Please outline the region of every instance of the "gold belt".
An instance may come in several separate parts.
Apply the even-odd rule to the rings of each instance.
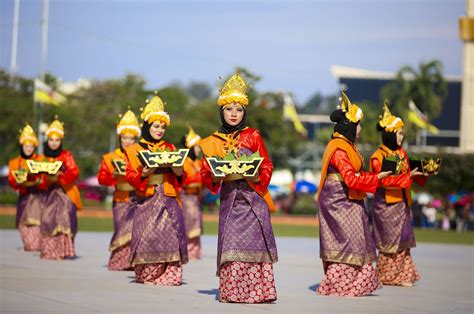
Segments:
[[[183,187],[185,192],[189,194],[198,194],[200,192],[200,188],[187,187]]]
[[[336,173],[328,173],[326,178],[330,181],[337,181],[342,182],[344,181],[341,175],[342,174]]]
[[[159,185],[163,184],[164,178],[163,174],[155,174],[148,176],[147,186],[148,185]]]
[[[117,183],[116,185],[116,189],[119,191],[124,191],[128,192],[129,191],[133,191],[134,189],[130,184],[126,182],[121,182],[123,183]]]

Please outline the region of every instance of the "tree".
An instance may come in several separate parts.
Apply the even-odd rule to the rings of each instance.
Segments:
[[[443,101],[447,95],[447,84],[443,76],[443,67],[441,62],[437,60],[433,60],[428,62],[419,64],[418,72],[410,66],[403,66],[397,73],[395,80],[384,87],[381,92],[381,99],[387,99],[392,105],[391,109],[394,114],[402,117],[405,122],[409,137],[413,138],[415,134],[413,126],[408,123],[407,114],[408,116],[408,104],[410,100],[413,100],[417,107],[431,119],[435,119],[441,114]]]
[[[137,75],[129,74],[122,78],[97,81],[92,81],[90,87],[77,90],[71,95],[67,95],[67,102],[59,107],[44,105],[44,122],[49,123],[57,116],[64,124],[65,131],[64,148],[72,151],[81,172],[80,177],[96,175],[103,154],[109,151],[112,146],[118,145],[118,140],[115,134],[115,128],[122,114],[129,108],[140,117],[140,109],[146,106],[146,99],[151,98],[155,89],[147,89],[145,80]],[[188,122],[201,137],[206,137],[218,129],[221,123],[219,115],[219,107],[216,103],[215,93],[205,84],[191,84],[193,92],[177,83],[157,88],[158,94],[166,104],[165,109],[171,116],[171,125],[164,136],[166,140],[179,146],[182,136],[188,132]],[[285,155],[281,151],[282,146],[286,148],[291,155],[298,144],[298,138],[293,128],[287,127],[282,119],[282,96],[276,93],[261,94],[255,87],[261,78],[244,68],[237,68],[251,86],[248,92],[250,103],[248,107],[248,125],[257,129],[261,132],[275,167],[287,166]],[[0,69],[0,116],[5,117],[0,124],[0,165],[5,165],[10,158],[18,155],[18,131],[27,121],[36,129],[36,119],[33,107],[33,79],[18,77],[12,77],[5,71]],[[54,75],[48,74],[46,78],[47,83],[57,87],[60,83]],[[265,105],[267,100],[272,102],[272,106]]]

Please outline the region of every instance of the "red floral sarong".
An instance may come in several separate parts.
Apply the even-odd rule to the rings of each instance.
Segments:
[[[40,226],[31,226],[19,224],[19,230],[22,241],[24,246],[24,250],[27,251],[40,251],[41,237],[41,233]]]
[[[182,265],[178,262],[171,262],[167,263],[163,263],[143,264],[135,265],[134,269],[136,277],[136,282],[151,285],[178,286],[182,284]]]
[[[391,254],[380,252],[378,257],[376,270],[380,280],[385,285],[397,285],[410,286],[420,279],[420,275],[417,271],[410,253],[410,249],[405,249],[397,253]]]
[[[317,294],[323,295],[342,296],[365,296],[382,287],[377,276],[375,269],[369,264],[361,266],[356,266],[339,263],[326,263],[327,269],[326,267],[325,275],[317,290]]]
[[[277,299],[273,272],[273,263],[251,263],[234,261],[225,263],[221,266],[219,274],[220,280],[219,289],[221,302],[252,303],[272,302]]]
[[[43,237],[41,240],[41,254],[40,258],[45,259],[53,259],[51,260],[63,259],[66,257],[75,257],[74,243],[72,237],[64,234],[60,234],[53,237]]]
[[[108,264],[108,269],[112,271],[130,270],[134,270],[133,269],[129,262],[130,248],[130,243],[127,244],[120,247],[113,251],[112,251]]]

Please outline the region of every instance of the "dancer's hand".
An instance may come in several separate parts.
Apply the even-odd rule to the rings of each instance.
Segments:
[[[413,176],[424,175],[424,173],[419,171],[418,170],[417,166],[416,168],[410,171],[410,178],[415,177]]]
[[[379,180],[389,176],[392,174],[392,171],[384,171],[386,172],[381,172],[377,174],[377,176]]]
[[[147,177],[152,174],[155,170],[154,168],[150,168],[146,166],[144,167],[143,167],[141,176],[143,177]]]

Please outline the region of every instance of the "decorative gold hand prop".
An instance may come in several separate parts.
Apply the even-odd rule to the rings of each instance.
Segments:
[[[185,160],[189,152],[189,149],[179,149],[181,150],[170,152],[163,151],[161,152],[152,152],[148,150],[144,150],[139,152],[138,157],[143,166],[146,166],[150,168],[155,168],[163,166],[179,167],[183,166]]]
[[[41,173],[47,173],[51,175],[55,175],[59,171],[62,166],[62,161],[46,162],[42,162],[30,160],[27,160],[26,162],[30,173],[34,174]]]

